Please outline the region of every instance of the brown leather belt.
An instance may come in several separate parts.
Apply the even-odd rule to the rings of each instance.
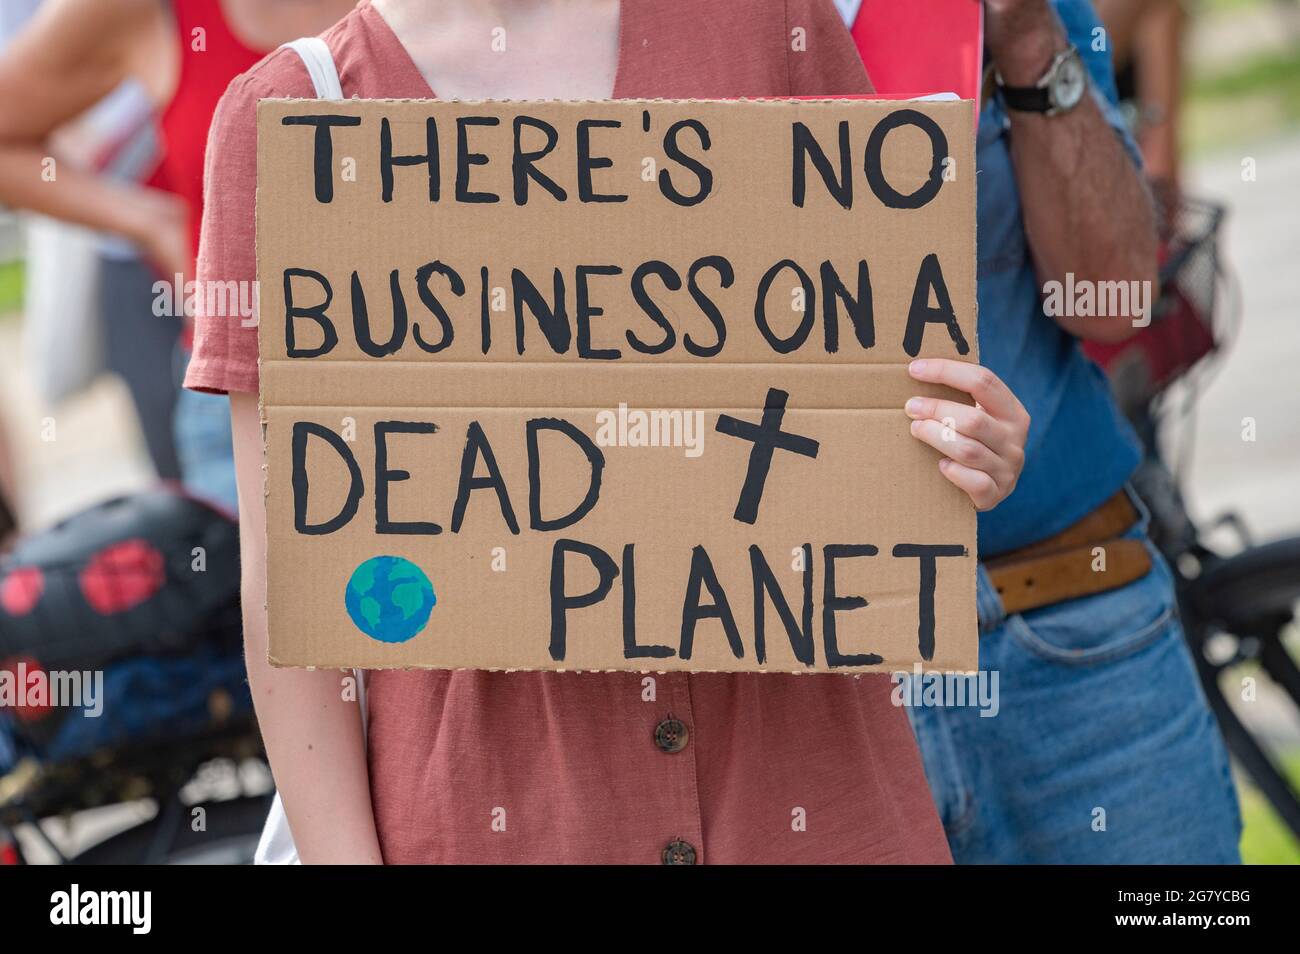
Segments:
[[[1126,539],[1122,536],[1138,519],[1138,513],[1123,490],[1070,527],[1053,537],[985,561],[985,567],[1008,615],[1119,588],[1145,576],[1152,568],[1150,554],[1142,540]]]

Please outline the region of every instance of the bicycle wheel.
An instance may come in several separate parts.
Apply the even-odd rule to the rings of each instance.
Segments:
[[[1237,635],[1265,636],[1276,633],[1280,625],[1294,618],[1300,598],[1300,537],[1292,537],[1249,549],[1238,555],[1210,565],[1188,587],[1188,597],[1201,617]]]
[[[1194,648],[1205,691],[1232,755],[1251,777],[1285,824],[1300,838],[1300,795],[1283,767],[1242,720],[1222,692],[1219,674],[1242,659],[1255,659],[1270,679],[1290,697],[1296,708],[1300,710],[1300,669],[1282,639],[1283,630],[1295,621],[1300,600],[1300,538],[1291,538],[1248,550],[1237,556],[1208,565],[1200,576],[1186,582],[1183,589],[1185,627]],[[1237,655],[1229,661],[1212,661],[1206,653],[1206,639],[1216,633],[1226,634],[1238,639]]]

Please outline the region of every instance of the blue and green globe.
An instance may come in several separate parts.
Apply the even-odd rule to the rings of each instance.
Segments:
[[[376,556],[361,563],[352,574],[345,589],[345,606],[355,625],[370,638],[387,643],[405,642],[423,630],[436,603],[436,596],[429,578],[417,565],[403,558],[394,556]]]

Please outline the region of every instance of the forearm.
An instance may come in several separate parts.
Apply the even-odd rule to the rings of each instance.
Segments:
[[[382,864],[373,817],[364,744],[358,702],[343,700],[343,673],[273,668],[267,663],[266,614],[262,605],[245,611],[245,645],[247,669],[257,717],[275,779],[300,858],[305,863]],[[250,586],[246,579],[243,593],[266,588]]]
[[[6,143],[0,146],[0,205],[15,209],[32,212],[139,241],[148,233],[155,202],[149,191],[133,184],[117,183],[50,157],[46,151],[35,145]]]
[[[1155,251],[1154,219],[1149,194],[1133,162],[1092,98],[1087,96],[1069,115],[1050,117],[1025,113],[1013,114],[1011,138],[1013,162],[1022,199],[1025,224],[1036,266],[1042,280],[1062,280],[1069,271],[1078,281],[1153,280]]]
[[[1031,251],[1041,281],[1065,281],[1068,273],[1078,282],[1148,282],[1153,295],[1156,276],[1156,241],[1152,203],[1139,171],[1091,94],[1070,112],[1054,116],[1009,110],[1011,149]],[[1024,25],[1019,40],[995,56],[1006,84],[1030,87],[1040,78],[1055,54],[1067,48],[1067,41],[1048,5],[1041,4],[1042,17]],[[1057,321],[1077,336],[1115,341],[1133,333],[1133,323],[1113,318],[1083,318],[1060,316]]]
[[[1140,26],[1136,40],[1140,126],[1139,138],[1148,176],[1154,180],[1176,184],[1179,173],[1179,111],[1182,86],[1182,37],[1186,14],[1180,2],[1164,2],[1152,7]]]
[[[300,858],[307,863],[382,863],[373,816],[359,706],[353,692],[345,700],[343,672],[273,668],[267,661],[265,514],[262,481],[262,441],[256,394],[237,394],[231,400],[240,506],[241,553],[246,662],[254,704],[270,762]]]

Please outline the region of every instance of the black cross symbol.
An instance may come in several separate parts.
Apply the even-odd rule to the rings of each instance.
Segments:
[[[815,459],[819,451],[819,442],[810,438],[782,431],[780,427],[786,408],[788,393],[772,387],[767,393],[761,424],[757,425],[721,414],[715,427],[718,432],[753,442],[746,476],[734,515],[735,520],[751,524],[755,523],[774,449],[782,449]]]

